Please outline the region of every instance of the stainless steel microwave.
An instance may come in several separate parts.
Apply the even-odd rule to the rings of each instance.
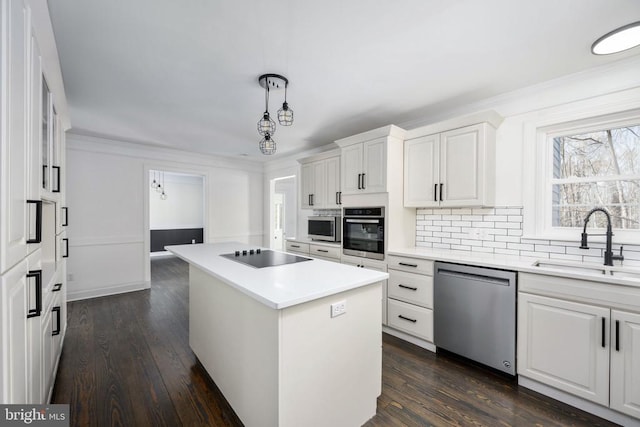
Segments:
[[[308,218],[308,237],[313,240],[329,241],[334,242],[341,242],[341,218],[336,216],[312,216]]]

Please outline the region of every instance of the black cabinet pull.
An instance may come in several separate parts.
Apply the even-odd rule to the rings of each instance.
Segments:
[[[60,312],[61,306],[57,306],[52,308],[52,313],[53,311],[56,315],[56,326],[54,330],[53,328],[52,335],[53,336],[55,336],[60,334],[61,326],[61,316]]]
[[[366,173],[362,173],[362,189],[366,189],[365,180]]]
[[[52,292],[56,292],[61,290],[63,284],[61,283],[56,283],[52,289]]]
[[[620,327],[619,323],[620,323],[617,319],[615,323],[616,324],[615,333],[615,349],[616,351],[620,351],[620,339],[619,332]]]
[[[42,270],[30,270],[26,276],[28,281],[31,279],[36,279],[33,281],[35,288],[35,295],[36,299],[35,303],[35,307],[28,307],[27,314],[27,318],[36,317],[41,316],[42,304]]]
[[[46,185],[47,179],[46,181],[47,169],[47,165],[43,165],[42,168],[42,188],[45,189],[46,189]]]
[[[443,195],[442,197],[443,188],[444,184],[442,183],[440,183],[439,194],[440,201],[443,201]]]
[[[437,202],[438,200],[437,193],[438,195],[437,191],[438,185],[437,183],[435,184],[434,185],[434,202]]]
[[[64,213],[63,219],[62,226],[68,226],[68,207],[63,207],[61,208]]]
[[[300,246],[298,245],[291,244],[290,246],[294,248],[300,248]]]
[[[601,344],[602,348],[605,348],[605,319],[603,316],[601,319],[602,339]]]
[[[341,206],[342,202],[342,192],[340,192],[342,191],[338,192],[339,196],[339,203]]]
[[[399,262],[399,265],[409,267],[416,268],[419,266],[416,264],[412,264],[401,262]]]
[[[361,182],[362,174],[358,174],[358,189],[362,189],[362,186]]]
[[[61,239],[64,241],[65,245],[65,251],[63,255],[61,256],[64,258],[68,258],[69,256],[69,240],[70,239],[66,238]]]
[[[404,320],[409,321],[413,323],[416,323],[417,321],[416,319],[412,319],[404,316],[402,315],[398,315],[398,317]]]
[[[322,249],[317,249],[318,252],[327,253],[330,251]]]
[[[52,189],[52,192],[57,193],[61,192],[60,191],[60,168],[61,170],[60,166],[52,166],[52,169],[54,169],[56,174],[55,188]]]
[[[26,200],[27,204],[31,206],[31,205],[35,205],[35,236],[32,238],[30,238],[25,242],[29,244],[34,243],[41,243],[42,235],[42,200]],[[28,235],[31,237],[31,234]]]
[[[397,285],[401,288],[410,290],[415,291],[417,291],[418,288],[417,287],[413,287],[401,284]]]
[[[339,203],[339,192],[336,192],[335,195],[335,204],[338,205]]]

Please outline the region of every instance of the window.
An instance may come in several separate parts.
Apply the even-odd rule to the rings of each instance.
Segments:
[[[585,131],[556,136],[548,136],[547,142],[551,145],[552,161],[550,185],[551,197],[551,221],[553,227],[581,227],[588,211],[596,206],[604,207],[610,212],[613,228],[624,230],[640,230],[640,124],[631,124],[622,126],[602,128],[598,130]],[[602,215],[594,215],[589,224],[599,228],[606,228],[606,217]]]

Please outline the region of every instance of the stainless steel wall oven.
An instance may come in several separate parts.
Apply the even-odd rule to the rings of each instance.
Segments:
[[[345,208],[343,216],[343,254],[380,260],[384,260],[385,246],[384,217],[384,207],[370,207],[368,208]]]

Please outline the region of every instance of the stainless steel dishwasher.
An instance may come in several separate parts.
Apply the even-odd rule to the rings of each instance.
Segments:
[[[436,262],[434,276],[434,342],[437,348],[444,349],[514,376],[516,371],[516,272],[440,262]]]

